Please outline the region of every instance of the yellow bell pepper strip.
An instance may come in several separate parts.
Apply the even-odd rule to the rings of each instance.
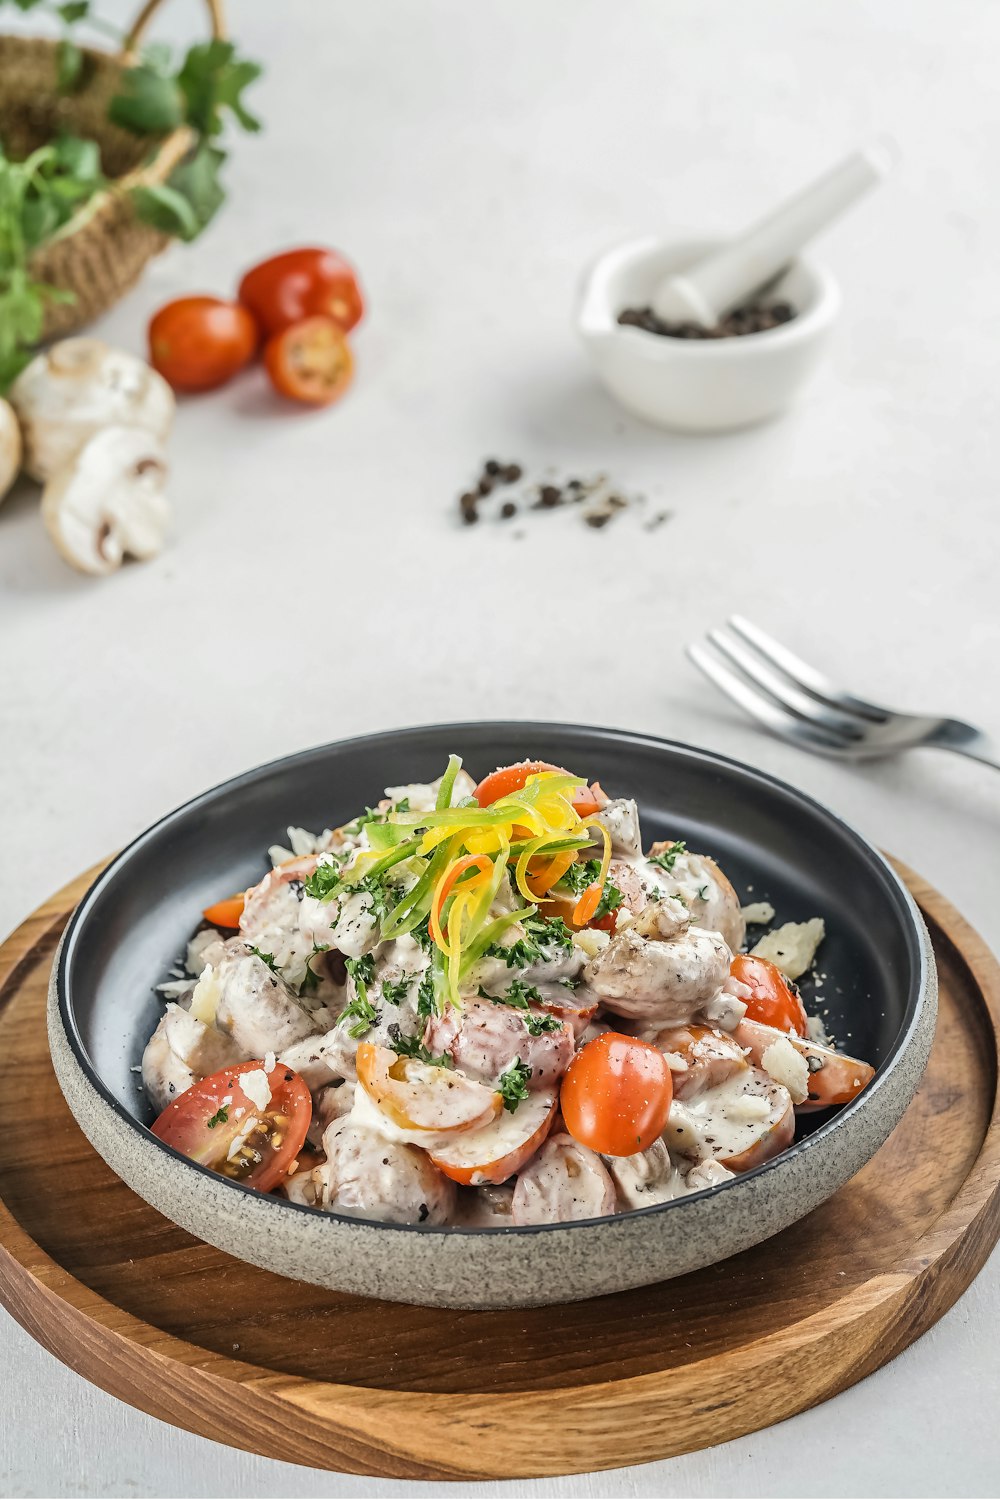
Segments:
[[[493,862],[484,854],[464,856],[454,861],[436,887],[431,905],[429,928],[432,937],[442,951],[450,955],[451,949],[442,920],[443,907],[453,889],[465,874],[474,869],[478,872],[478,879],[473,877],[462,884],[461,893],[463,897],[470,891],[489,879],[493,872]]]

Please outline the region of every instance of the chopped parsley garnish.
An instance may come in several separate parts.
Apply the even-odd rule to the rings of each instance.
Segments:
[[[366,893],[371,899],[371,911],[380,924],[388,916],[399,900],[401,893],[397,887],[391,885],[384,879],[374,874],[362,878],[352,889]]]
[[[563,888],[575,895],[581,895],[599,876],[601,865],[601,861],[597,858],[583,861],[578,860],[572,864],[558,882],[558,887]]]
[[[567,870],[558,883],[557,888],[565,889],[575,896],[580,896],[599,879],[601,868],[601,861],[595,858],[583,861],[577,861]],[[620,907],[623,903],[622,892],[611,882],[606,879],[600,901],[594,913],[592,921],[599,921]]]
[[[593,921],[597,921],[617,910],[623,903],[623,896],[619,888],[608,880],[604,886],[601,898],[594,915]]]
[[[262,951],[253,945],[249,945],[249,951],[256,956],[274,973],[278,974],[279,970],[273,954]]]
[[[483,987],[479,987],[479,996],[497,1005],[507,1005],[519,1011],[522,1019],[530,1035],[537,1036],[549,1032],[555,1032],[562,1029],[562,1022],[549,1012],[539,1015],[531,1011],[530,1002],[543,1003],[541,994],[535,987],[527,985],[522,979],[515,979],[503,996],[490,996]]]
[[[304,883],[306,893],[310,896],[322,900],[330,899],[339,881],[340,862],[333,856],[325,856],[324,862],[319,864],[311,875],[307,877]]]
[[[227,1123],[228,1121],[228,1106],[221,1106],[206,1122],[207,1128],[214,1129],[217,1125]]]
[[[369,953],[357,958],[345,958],[345,965],[348,973],[354,981],[357,992],[361,994],[366,994],[366,986],[374,980],[375,970],[375,960],[373,954]]]
[[[426,969],[419,983],[417,997],[417,1013],[419,1017],[426,1018],[437,1014],[436,996],[434,979],[432,969]]]
[[[389,1046],[400,1056],[411,1058],[431,1066],[452,1069],[454,1065],[453,1060],[446,1054],[437,1055],[431,1053],[418,1036],[398,1034],[390,1037]]]
[[[310,957],[307,961],[306,971],[299,988],[299,996],[313,994],[320,984],[320,976],[311,966],[312,959],[329,949],[329,944],[320,944],[314,943]]]
[[[354,1039],[359,1039],[373,1026],[378,1023],[379,1014],[366,995],[359,994],[344,1009],[337,1018],[338,1025],[348,1019],[352,1019],[352,1023],[348,1028],[348,1035]]]
[[[396,981],[384,980],[381,989],[382,999],[388,1003],[397,1006],[406,998],[413,979],[413,975],[405,975]]]
[[[677,858],[686,851],[686,843],[682,840],[673,842],[670,848],[657,855],[648,857],[648,862],[663,869],[669,873],[673,871]]]
[[[429,915],[412,929],[410,935],[422,950],[427,951],[434,945],[429,929]]]
[[[551,960],[553,953],[544,951],[555,949],[568,953],[572,951],[573,944],[572,933],[561,918],[546,919],[537,915],[524,917],[521,921],[524,935],[508,947],[501,943],[493,943],[486,950],[486,955],[503,959],[509,968],[528,968],[537,963]]]
[[[513,1114],[521,1102],[528,1098],[527,1083],[532,1073],[532,1069],[516,1058],[509,1068],[500,1076],[497,1086],[503,1101],[503,1108]]]

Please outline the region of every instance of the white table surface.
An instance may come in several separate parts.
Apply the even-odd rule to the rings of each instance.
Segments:
[[[755,732],[685,664],[681,643],[739,608],[865,692],[903,706],[953,711],[1000,732],[996,430],[1000,105],[994,82],[1000,11],[972,0],[869,6],[858,0],[669,0],[504,0],[371,5],[241,2],[230,7],[245,48],[268,64],[254,100],[268,124],[261,138],[239,141],[229,172],[231,202],[199,244],[165,254],[99,331],[139,351],[148,314],[175,293],[229,288],[248,260],[294,242],[332,242],[355,258],[370,296],[354,393],[328,414],[277,409],[258,375],[181,407],[172,448],[175,535],[161,559],[101,582],[73,576],[47,544],[29,486],[0,511],[0,725],[2,800],[1,928],[11,929],[48,894],[176,804],[247,766],[332,737],[411,723],[488,715],[602,722],[685,739],[758,764],[817,796],[932,879],[1000,948],[1000,780],[991,770],[932,753],[856,770],[806,757]],[[672,438],[623,417],[594,385],[568,324],[578,269],[604,246],[633,231],[731,230],[864,137],[885,129],[900,141],[906,158],[899,176],[827,237],[821,251],[842,280],[845,308],[834,352],[794,415],[765,428],[714,440]],[[888,1367],[816,1411],[704,1453],[597,1476],[451,1489],[481,1495],[991,1495],[1000,1479],[1000,1428],[985,1410],[1000,1384],[1000,1272],[996,1258],[942,1322]],[[425,1496],[437,1486],[370,1481],[273,1463],[179,1432],[123,1405],[63,1368],[3,1314],[0,1350],[0,1487],[6,1495]],[[453,500],[489,454],[571,474],[605,470],[675,516],[650,534],[629,514],[598,534],[570,514],[532,515],[524,528],[455,525]],[[200,17],[188,0],[166,8],[164,33],[190,37]]]

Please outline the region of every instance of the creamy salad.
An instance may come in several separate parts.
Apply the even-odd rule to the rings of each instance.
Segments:
[[[237,1182],[321,1210],[393,1223],[478,1227],[545,1224],[627,1212],[721,1184],[775,1156],[793,1141],[797,1113],[845,1104],[871,1081],[873,1068],[836,1050],[804,1008],[794,982],[810,967],[823,934],[822,919],[773,929],[745,953],[746,921],[773,922],[766,903],[746,910],[715,860],[674,839],[643,847],[636,803],[544,762],[501,767],[476,784],[453,755],[438,782],[394,787],[347,825],[317,835],[289,828],[289,847],[271,848],[272,869],[256,886],[207,908],[177,978],[159,987],[167,1006],[142,1055],[142,1081],[158,1115],[153,1132],[185,1155]]]

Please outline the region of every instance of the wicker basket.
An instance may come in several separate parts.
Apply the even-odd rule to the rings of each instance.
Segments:
[[[76,330],[110,307],[137,281],[147,261],[168,243],[169,236],[135,218],[128,190],[135,185],[163,184],[193,143],[193,133],[184,126],[161,138],[139,137],[111,123],[107,109],[150,21],[163,0],[147,0],[127,37],[120,56],[85,48],[84,86],[72,94],[59,95],[56,85],[56,40],[0,35],[0,137],[8,154],[19,158],[53,138],[61,126],[99,142],[103,172],[112,185],[89,200],[53,238],[43,244],[30,257],[30,271],[34,279],[73,293],[74,301],[48,305],[44,337],[62,336]],[[225,32],[220,0],[207,0],[213,37],[222,38]]]

